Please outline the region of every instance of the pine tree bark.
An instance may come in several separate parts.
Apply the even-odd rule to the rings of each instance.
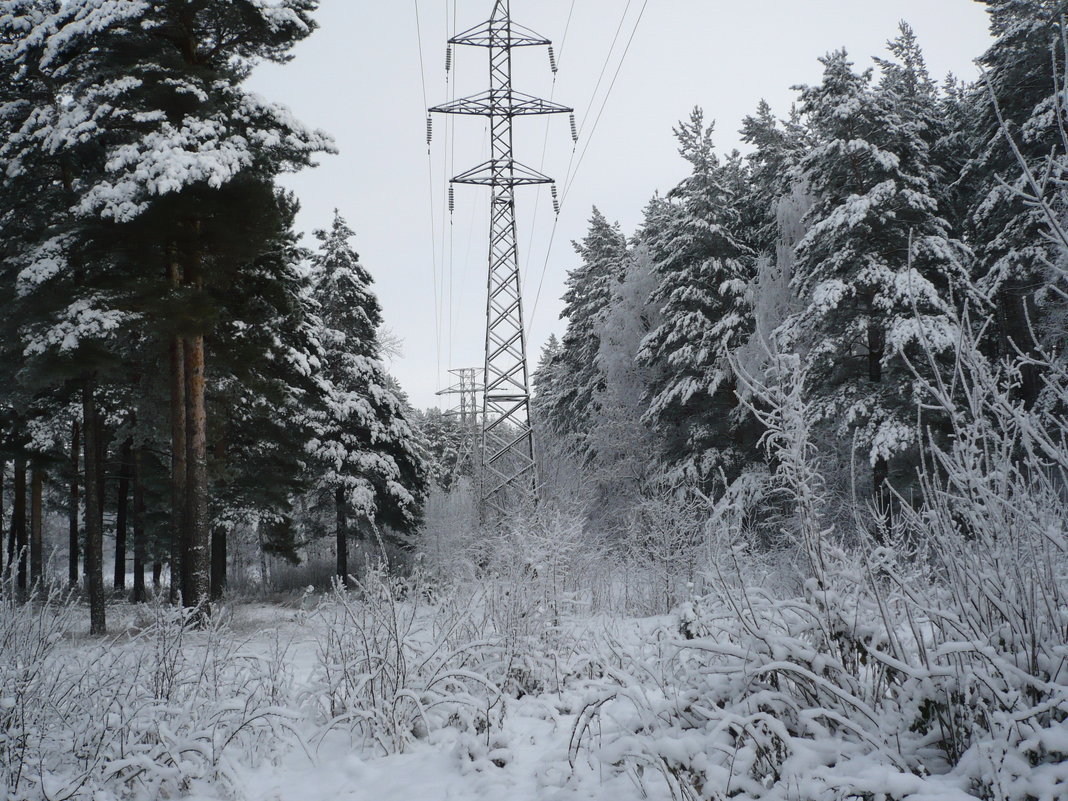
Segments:
[[[10,525],[8,530],[7,549],[7,554],[8,576],[14,585],[16,567],[16,533],[14,507],[15,507],[15,493],[14,489],[15,475],[15,466],[13,463],[12,488],[12,508]]]
[[[880,524],[885,528],[890,522],[890,509],[889,465],[887,460],[880,456],[874,461],[872,477],[872,492]],[[873,383],[882,383],[882,360],[885,354],[885,331],[882,324],[869,320],[867,332],[869,380]]]
[[[133,450],[133,522],[134,578],[132,599],[134,603],[144,603],[147,598],[145,578],[147,547],[145,523],[146,512],[143,482],[143,452],[141,446]]]
[[[171,506],[170,529],[170,580],[169,599],[171,603],[185,605],[188,594],[188,545],[186,485],[187,479],[186,382],[185,367],[185,351],[183,339],[176,335],[172,339],[170,350],[171,372]],[[172,290],[177,290],[182,280],[182,273],[175,247],[171,246],[168,279]]]
[[[83,388],[82,400],[84,435],[85,486],[85,570],[90,608],[90,635],[106,635],[105,593],[103,577],[103,543],[99,487],[102,483],[102,477],[99,472],[100,437],[101,427],[97,411],[93,387],[88,384]]]
[[[116,511],[115,556],[114,565],[113,586],[115,593],[125,593],[126,586],[127,544],[129,523],[130,459],[131,442],[127,440],[122,446],[120,453],[119,477]]]
[[[17,561],[17,587],[21,594],[27,590],[28,566],[28,535],[26,522],[26,460],[24,456],[18,454],[15,458],[14,471],[14,492],[12,514],[11,536],[15,551],[14,557]]]
[[[210,596],[212,601],[221,600],[225,591],[227,580],[227,546],[228,534],[225,528],[217,525],[212,533],[211,540]]]
[[[343,488],[339,487],[335,490],[336,527],[336,573],[344,585],[348,587],[348,536],[347,507]]]
[[[96,428],[96,446],[95,450],[96,460],[98,522],[102,534],[104,530],[104,519],[106,507],[107,467],[107,451],[108,447],[104,415],[100,413],[98,408],[95,420]]]
[[[206,385],[206,354],[204,333],[198,333],[185,339],[184,347],[186,390],[186,499],[188,542],[189,605],[196,607],[202,620],[210,615],[210,556],[211,542],[208,514]],[[203,282],[200,243],[201,226],[199,219],[191,223],[193,243],[192,253],[185,265],[184,281],[198,295],[203,291]]]
[[[30,587],[37,586],[43,579],[43,485],[44,481],[43,470],[37,466],[33,466],[31,473],[30,535]]]
[[[6,479],[6,470],[7,464],[6,459],[0,457],[0,597],[3,597],[4,563],[4,533],[5,529],[4,524],[4,487]]]
[[[80,540],[79,535],[79,509],[80,505],[79,490],[79,457],[81,426],[80,421],[76,419],[72,422],[70,460],[71,474],[69,493],[68,516],[69,541],[68,578],[69,585],[72,589],[77,587],[79,579]]]
[[[188,554],[190,585],[190,595],[186,603],[201,610],[204,615],[210,615],[210,533],[208,525],[207,480],[207,438],[205,392],[205,355],[204,336],[198,335],[185,340],[186,401],[187,411],[187,470],[186,487],[189,545]]]
[[[1033,334],[1032,325],[1041,315],[1034,298],[1034,289],[1026,282],[1015,279],[1006,283],[1000,298],[1004,356],[1010,361],[1017,361],[1021,354],[1037,358],[1039,346]],[[1031,409],[1041,393],[1042,385],[1042,371],[1037,364],[1026,363],[1020,366],[1020,384],[1018,393],[1026,409]]]

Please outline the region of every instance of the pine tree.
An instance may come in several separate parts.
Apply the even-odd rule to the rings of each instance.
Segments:
[[[777,236],[776,212],[777,201],[789,192],[791,181],[796,178],[795,166],[805,146],[805,133],[794,113],[785,123],[775,117],[768,102],[761,100],[755,113],[742,120],[741,139],[753,148],[747,156],[746,188],[741,206],[742,214],[741,229],[750,248],[756,253],[768,254],[773,253]]]
[[[1062,131],[1065,124],[1062,95],[1065,60],[1062,25],[1068,6],[1066,0],[982,0],[988,7],[994,43],[980,59],[986,71],[972,99],[974,110],[968,123],[973,134],[973,160],[966,166],[961,184],[975,188],[970,202],[970,238],[975,241],[977,282],[996,309],[997,336],[991,347],[995,355],[1014,361],[1019,352],[1033,357],[1041,345],[1052,345],[1055,352],[1062,349],[1062,332],[1054,328],[1046,342],[1036,340],[1035,331],[1041,332],[1048,303],[1060,303],[1049,291],[1051,280],[1048,265],[1057,258],[1056,248],[1043,234],[1046,223],[1039,208],[1021,198],[1019,191],[1033,193],[1008,139],[1017,146],[1029,169],[1035,176],[1049,176],[1042,190],[1046,200],[1054,202],[1068,162]],[[1038,400],[1043,379],[1036,365],[1024,363],[1020,395],[1028,405]]]
[[[293,45],[313,31],[314,0],[283,0],[269,5],[249,0],[222,4],[165,0],[126,4],[89,0],[50,4],[44,16],[25,25],[13,58],[23,68],[39,75],[52,94],[49,103],[38,103],[3,154],[10,164],[8,174],[26,175],[41,161],[56,164],[61,186],[65,170],[79,180],[65,184],[75,194],[61,219],[53,220],[26,273],[34,287],[48,286],[49,297],[64,299],[37,332],[43,353],[55,349],[56,341],[40,334],[71,332],[87,335],[116,331],[152,309],[157,337],[172,339],[174,517],[183,526],[189,604],[205,605],[208,593],[208,434],[205,343],[214,325],[213,289],[253,262],[272,232],[263,228],[260,210],[274,203],[273,178],[280,170],[308,165],[313,154],[332,147],[324,136],[301,127],[285,109],[267,103],[241,87],[256,59],[284,61]],[[122,245],[129,240],[149,243],[133,266]],[[85,376],[98,380],[99,370]]]
[[[794,286],[804,307],[785,324],[790,340],[805,352],[823,423],[844,437],[854,434],[870,460],[876,498],[887,505],[892,462],[915,451],[916,396],[912,389],[914,369],[927,370],[926,349],[937,356],[953,349],[956,320],[950,292],[966,285],[966,251],[951,235],[935,197],[938,176],[930,159],[923,119],[914,106],[920,100],[908,94],[913,83],[890,71],[883,87],[873,87],[871,70],[857,74],[843,51],[825,56],[823,83],[801,90],[802,107],[818,143],[801,161],[800,170],[815,198],[806,235],[798,245]],[[911,466],[907,460],[898,467],[906,475]]]
[[[645,420],[656,368],[636,358],[646,336],[660,324],[659,308],[651,299],[657,285],[657,276],[647,247],[638,243],[624,264],[624,274],[612,285],[609,305],[599,322],[596,366],[604,384],[593,397],[598,414],[589,431],[590,472],[596,488],[596,506],[590,512],[601,530],[621,530],[656,465],[653,455],[659,450],[655,434]]]
[[[618,280],[625,266],[626,242],[617,223],[611,225],[598,209],[594,207],[585,239],[572,244],[583,263],[569,274],[561,318],[568,321],[555,363],[559,391],[553,395],[551,404],[544,408],[556,432],[571,439],[579,452],[588,452],[587,435],[598,414],[594,397],[603,390],[604,380],[597,368],[596,360],[600,344],[599,333],[600,324],[609,306],[612,287]]]
[[[319,333],[324,351],[322,375],[325,393],[324,406],[312,414],[311,423],[315,433],[310,449],[322,465],[318,484],[330,493],[335,504],[338,576],[347,577],[348,516],[354,516],[365,530],[377,531],[381,525],[401,534],[413,533],[419,522],[426,491],[426,468],[420,443],[408,421],[404,401],[395,391],[379,359],[378,330],[381,324],[380,306],[371,289],[372,280],[350,243],[354,233],[337,211],[329,231],[316,231],[320,246],[313,260],[314,297],[319,306],[323,325]]]
[[[739,236],[738,188],[742,182],[740,159],[735,156],[722,163],[713,150],[712,126],[705,127],[702,110],[698,109],[675,130],[681,154],[691,165],[691,175],[670,192],[665,206],[657,210],[661,217],[645,236],[660,279],[653,298],[661,307],[662,323],[645,339],[638,358],[661,368],[652,390],[655,394],[646,417],[665,437],[665,457],[687,481],[706,482],[721,468],[734,469],[742,457],[734,433],[738,411],[728,354],[744,340],[750,321],[746,308],[745,293],[751,267],[750,252]]]

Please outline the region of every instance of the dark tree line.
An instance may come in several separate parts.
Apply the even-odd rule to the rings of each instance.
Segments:
[[[372,532],[378,525],[409,531],[419,522],[424,480],[421,447],[405,421],[406,409],[378,364],[378,306],[349,240],[353,234],[338,216],[316,254],[301,246],[293,225],[298,203],[275,182],[280,173],[312,165],[315,154],[332,151],[332,141],[243,87],[256,61],[286,62],[294,46],[315,30],[315,0],[210,2],[203,0],[133,2],[10,0],[0,3],[0,295],[6,313],[0,325],[2,462],[10,465],[11,509],[7,559],[20,559],[15,582],[22,588],[42,576],[41,522],[45,500],[69,513],[70,583],[78,583],[81,556],[94,633],[105,631],[104,529],[113,525],[116,554],[113,585],[124,590],[128,552],[134,559],[134,597],[144,598],[149,567],[158,586],[164,564],[170,565],[172,601],[207,610],[224,586],[228,535],[237,525],[257,525],[265,548],[295,559],[300,541],[293,503],[304,496],[328,496],[338,519],[339,571],[350,517]]]

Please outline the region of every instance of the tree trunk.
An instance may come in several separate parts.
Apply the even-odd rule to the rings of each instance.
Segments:
[[[15,564],[16,556],[16,543],[15,506],[15,494],[14,490],[15,472],[15,465],[13,465],[12,488],[12,508],[10,526],[8,531],[7,550],[8,577],[12,580],[12,587],[14,587],[14,583],[16,568]]]
[[[172,603],[186,604],[185,594],[188,575],[186,563],[188,551],[186,494],[187,488],[186,378],[185,373],[184,340],[176,337],[171,345],[172,376],[171,401],[172,449],[171,460],[171,543],[170,556],[171,570],[170,599]]]
[[[260,561],[260,582],[262,591],[266,592],[268,588],[268,566],[264,535],[264,524],[261,520],[257,525],[257,530],[258,550]]]
[[[141,447],[137,447],[133,453],[133,512],[134,562],[133,569],[134,573],[133,594],[132,599],[134,603],[142,603],[146,601],[145,573],[147,549],[145,518],[146,513],[143,482],[143,452]]]
[[[14,544],[15,553],[14,557],[17,561],[17,587],[22,594],[27,590],[28,547],[28,541],[26,521],[26,461],[24,456],[18,454],[15,458],[14,471],[14,493],[12,515],[11,538]]]
[[[131,443],[128,439],[122,446],[120,453],[119,476],[116,516],[115,556],[113,586],[116,593],[126,593],[127,542],[129,517],[130,467],[130,455]]]
[[[99,471],[99,463],[101,426],[98,417],[93,387],[88,384],[83,388],[83,407],[85,478],[85,569],[90,608],[90,635],[106,635],[105,598],[103,575],[102,531],[99,486],[103,483]]]
[[[339,487],[335,492],[336,524],[336,554],[337,558],[336,569],[337,575],[345,586],[348,586],[348,538],[347,507],[343,488]]]
[[[153,576],[153,584],[154,590],[158,593],[161,587],[163,565],[161,561],[157,560],[153,562],[152,572]]]
[[[868,367],[868,378],[873,383],[880,383],[882,376],[882,366],[881,362],[885,351],[885,333],[882,325],[870,320],[867,327]]]
[[[186,385],[184,341],[176,334],[172,340],[170,349],[171,371],[171,501],[170,532],[170,578],[169,599],[172,604],[185,604],[188,579],[187,562],[188,543],[186,515],[187,448],[186,413]],[[181,281],[181,270],[177,257],[172,248],[168,277],[172,289],[177,289]]]
[[[97,408],[95,423],[97,428],[95,446],[97,483],[98,521],[101,533],[103,536],[106,504],[107,472],[107,452],[108,446],[105,428],[105,418]]]
[[[35,465],[31,472],[30,540],[30,586],[37,586],[43,581],[43,515],[42,511],[43,491],[43,470]]]
[[[210,614],[210,533],[208,524],[207,471],[207,441],[205,395],[205,359],[204,336],[198,335],[186,340],[185,346],[187,387],[186,392],[187,420],[187,470],[186,489],[188,516],[190,596],[186,604],[199,608],[206,615]]]
[[[79,420],[75,419],[72,424],[70,460],[71,472],[68,512],[69,540],[68,577],[69,584],[72,589],[77,587],[79,579],[79,561],[80,549],[79,526],[79,467],[80,461],[79,456],[81,425]]]
[[[0,597],[3,597],[4,565],[4,486],[6,478],[6,459],[0,457]]]
[[[1033,357],[1038,356],[1039,347],[1033,335],[1032,325],[1039,317],[1039,311],[1034,298],[1034,290],[1028,282],[1015,279],[1007,282],[1001,292],[1000,302],[1005,355],[1010,363],[1019,360],[1021,354]],[[1020,366],[1020,385],[1018,393],[1026,408],[1030,409],[1038,399],[1043,385],[1043,371],[1038,365],[1027,363]]]
[[[210,596],[212,601],[221,600],[224,593],[227,581],[227,530],[221,526],[216,526],[211,536],[211,555]]]

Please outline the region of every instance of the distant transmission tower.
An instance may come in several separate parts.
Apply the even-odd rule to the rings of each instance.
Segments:
[[[573,109],[512,90],[512,50],[517,47],[548,46],[551,69],[557,70],[551,41],[510,20],[510,0],[495,0],[491,19],[450,39],[446,62],[451,68],[453,44],[483,47],[489,50],[490,90],[471,96],[430,108],[430,112],[489,116],[491,160],[452,178],[452,183],[490,186],[492,191],[489,254],[482,427],[482,500],[484,513],[506,513],[510,497],[518,493],[533,493],[536,489],[536,468],[530,416],[529,380],[517,244],[514,191],[517,186],[554,183],[552,179],[513,160],[513,120],[516,116],[573,113]],[[554,205],[558,208],[553,185]]]
[[[459,383],[437,392],[436,396],[459,396],[459,406],[448,411],[446,416],[459,417],[461,426],[466,429],[468,425],[477,421],[480,411],[477,400],[477,395],[483,388],[477,380],[477,368],[449,369],[449,373],[459,378]]]

